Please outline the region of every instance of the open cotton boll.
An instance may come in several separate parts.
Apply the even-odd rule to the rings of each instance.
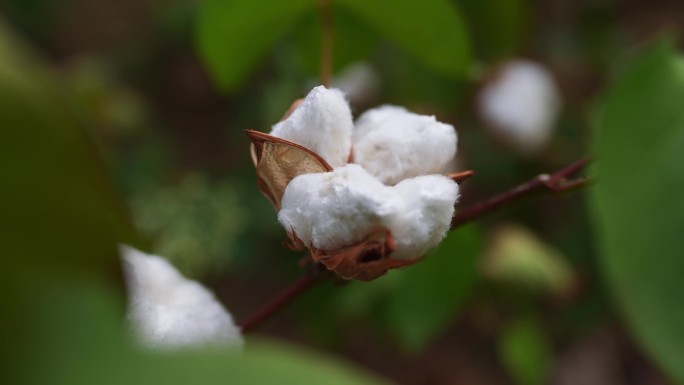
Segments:
[[[456,154],[457,136],[453,126],[439,122],[433,116],[417,115],[397,106],[383,106],[367,111],[357,120],[353,137],[354,162],[359,164],[386,184],[395,184],[404,179],[421,175],[441,173]]]
[[[376,230],[386,229],[392,232],[397,249],[391,256],[396,259],[408,259],[420,257],[428,250],[438,244],[449,228],[459,192],[458,185],[452,180],[442,175],[430,175],[407,179],[392,187],[383,184],[357,164],[350,164],[327,173],[315,173],[301,175],[292,180],[285,190],[278,219],[289,232],[294,231],[299,239],[308,246],[327,251],[332,251],[355,244]]]
[[[430,249],[438,244],[444,237],[449,229],[459,195],[459,186],[450,178],[440,175],[428,175],[404,180],[392,188],[400,197],[403,207],[389,218],[388,227],[394,237],[398,249],[391,256],[396,259],[409,259],[422,256]]]
[[[324,158],[333,168],[342,166],[347,163],[351,148],[351,139],[353,128],[352,114],[343,93],[336,89],[328,89],[323,86],[319,86],[312,89],[301,104],[293,112],[287,119],[273,126],[271,135],[293,142],[305,147]]]
[[[129,303],[128,316],[134,330],[145,346],[162,349],[170,349],[186,347],[217,346],[241,347],[243,341],[239,328],[235,325],[231,316],[221,305],[210,291],[197,282],[184,278],[166,259],[153,255],[149,255],[127,246],[120,246],[129,295]]]
[[[479,95],[479,105],[480,111],[484,118],[491,126],[499,134],[515,149],[525,155],[532,155],[543,149],[550,139],[553,127],[561,106],[561,97],[551,74],[543,67],[533,62],[518,60],[505,65],[495,79],[484,87]]]
[[[350,164],[326,173],[311,173],[298,176],[291,181],[285,190],[278,215],[279,220],[288,232],[294,231],[297,237],[309,247],[313,247],[323,250],[333,250],[359,242],[371,232],[382,227],[384,223],[384,218],[397,210],[398,203],[391,189],[383,184],[358,165]]]

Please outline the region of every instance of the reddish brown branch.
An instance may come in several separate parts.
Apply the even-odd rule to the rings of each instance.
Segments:
[[[278,293],[271,299],[244,320],[240,325],[243,334],[249,333],[266,321],[274,314],[280,311],[313,286],[318,282],[322,280],[323,274],[321,274],[318,266],[314,266],[308,270],[289,286]]]
[[[484,201],[462,210],[453,218],[451,225],[451,230],[465,223],[471,221],[510,205],[534,193],[547,190],[556,193],[565,192],[586,185],[591,180],[588,178],[580,178],[570,181],[568,178],[579,172],[590,162],[590,158],[585,158],[574,163],[564,168],[553,174],[541,174],[527,182],[515,187],[512,189]]]
[[[319,0],[320,17],[322,30],[321,41],[320,76],[322,85],[328,88],[330,87],[332,79],[334,43],[334,19],[330,0]]]
[[[525,197],[537,192],[550,191],[557,193],[565,192],[585,185],[591,180],[587,178],[580,178],[573,180],[568,179],[579,172],[591,161],[587,158],[576,162],[553,174],[542,174],[525,183],[473,206],[463,210],[452,219],[451,230],[461,225],[481,217],[518,201]],[[240,324],[243,333],[249,333],[300,296],[317,283],[321,281],[324,276],[321,272],[321,264],[315,264],[291,285],[280,292]]]

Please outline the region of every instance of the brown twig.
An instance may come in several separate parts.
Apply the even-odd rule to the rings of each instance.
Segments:
[[[266,321],[274,314],[280,311],[309,289],[322,280],[325,275],[321,271],[321,267],[317,265],[313,265],[310,269],[308,269],[294,282],[286,288],[282,290],[271,299],[240,323],[241,330],[243,334],[249,333]]]
[[[322,85],[328,88],[330,87],[332,78],[334,44],[334,19],[330,0],[319,0],[320,17],[322,30],[321,41],[320,76]]]
[[[545,190],[557,193],[566,192],[576,188],[582,187],[590,182],[590,178],[580,178],[570,181],[567,179],[580,171],[591,161],[589,157],[578,161],[564,168],[553,174],[542,174],[524,183],[498,195],[460,211],[453,219],[451,225],[451,230],[464,223],[474,220],[518,201],[525,197]]]
[[[590,182],[590,178],[580,178],[573,180],[567,180],[579,172],[589,163],[591,159],[587,158],[576,162],[553,174],[542,174],[512,189],[463,210],[452,219],[451,230],[465,223],[479,218],[518,201],[537,192],[550,191],[557,193],[566,192],[584,186]],[[324,276],[320,271],[324,268],[319,264],[315,264],[292,284],[279,293],[241,323],[242,333],[248,333],[256,328],[316,284],[321,281]]]

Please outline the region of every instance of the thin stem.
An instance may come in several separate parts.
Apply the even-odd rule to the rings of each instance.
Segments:
[[[298,297],[316,284],[321,281],[324,275],[320,273],[318,265],[312,268],[307,270],[294,282],[289,286],[278,293],[271,299],[244,320],[241,324],[241,329],[243,334],[249,333],[258,327],[278,312],[294,301]]]
[[[520,200],[525,197],[544,190],[559,193],[575,189],[584,186],[590,182],[590,178],[582,178],[571,181],[566,180],[571,176],[579,172],[590,162],[590,158],[584,158],[564,168],[553,174],[542,174],[530,180],[507,191],[460,211],[452,220],[451,230],[465,223],[481,217],[510,205]]]
[[[333,57],[334,45],[334,19],[330,0],[319,0],[320,17],[322,29],[321,42],[320,75],[322,85],[328,88],[330,87],[332,78]]]
[[[591,161],[588,157],[576,162],[553,174],[543,174],[536,177],[527,182],[475,205],[460,211],[453,219],[451,225],[452,230],[465,223],[472,221],[518,201],[537,192],[550,191],[556,193],[561,193],[585,186],[590,182],[590,178],[581,178],[569,181],[568,178],[579,172]],[[282,309],[291,303],[325,277],[330,275],[321,274],[323,267],[319,264],[315,264],[293,283],[279,293],[241,323],[242,333],[249,333]]]

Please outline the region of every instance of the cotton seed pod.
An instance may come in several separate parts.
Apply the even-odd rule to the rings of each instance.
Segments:
[[[316,86],[304,100],[295,102],[280,124],[275,125],[271,135],[253,131],[246,131],[252,142],[252,156],[257,172],[259,187],[277,209],[279,220],[288,233],[289,245],[296,250],[309,250],[314,261],[319,262],[345,279],[372,280],[384,274],[390,269],[408,265],[417,261],[431,248],[437,245],[448,231],[459,194],[458,182],[474,174],[470,171],[448,176],[438,175],[452,159],[456,150],[456,133],[452,126],[438,122],[434,117],[413,114],[400,107],[385,106],[370,111],[359,119],[353,133],[347,129],[349,119],[339,101],[346,102],[339,92]],[[330,155],[336,153],[335,145],[347,156],[343,162],[338,158],[335,164],[329,163]],[[357,148],[353,152],[347,145],[352,139]],[[357,165],[353,153],[359,153]],[[384,166],[389,172],[382,174]]]

